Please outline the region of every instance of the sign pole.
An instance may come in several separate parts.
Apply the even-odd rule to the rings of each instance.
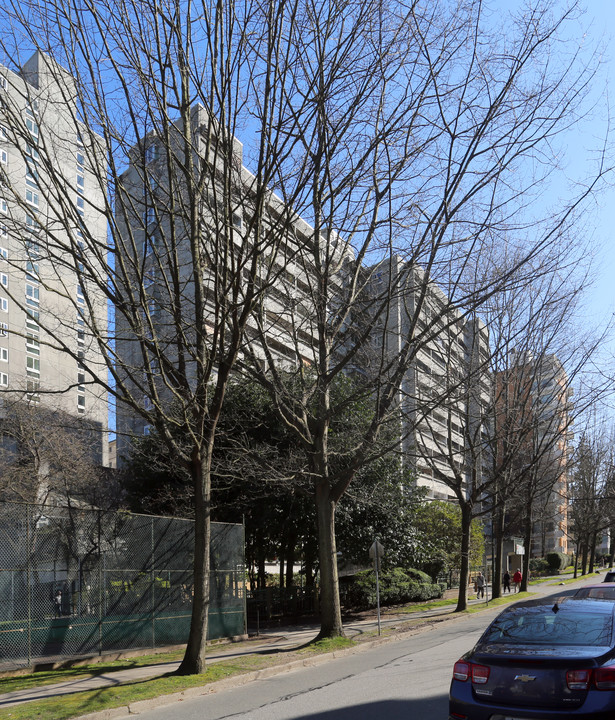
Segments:
[[[370,549],[370,557],[372,557],[374,561],[375,574],[376,580],[377,617],[378,633],[379,637],[381,634],[381,621],[380,604],[379,581],[379,571],[380,557],[384,554],[384,549],[376,537]]]

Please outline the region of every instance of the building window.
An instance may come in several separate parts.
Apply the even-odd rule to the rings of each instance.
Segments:
[[[5,150],[0,150],[0,164],[8,164],[8,152]]]
[[[0,386],[7,387],[9,383],[8,378],[8,374],[6,373],[0,373]]]
[[[7,88],[7,80],[5,76],[0,76],[0,90],[6,90]]]
[[[0,322],[0,337],[7,337],[8,333],[8,324],[3,322]]]
[[[8,258],[8,252],[6,248],[2,247],[0,247],[0,260],[7,260]],[[1,230],[2,226],[0,226],[0,237],[2,236],[1,234]]]
[[[153,207],[149,207],[142,213],[142,217],[145,228],[146,227],[154,223],[156,218],[155,210]]]
[[[40,354],[39,342],[38,337],[33,335],[32,333],[28,333],[26,340],[26,349],[28,353],[36,355]]]
[[[33,332],[37,333],[40,331],[40,327],[38,323],[39,319],[39,311],[34,309],[28,308],[26,318],[26,325],[27,329]]]
[[[39,207],[39,194],[31,189],[26,188],[26,202],[34,207]]]
[[[37,239],[27,238],[25,241],[25,245],[28,255],[32,260],[36,260],[40,259],[40,246]],[[38,278],[33,278],[31,279],[38,280]]]
[[[26,126],[35,141],[37,141],[39,136],[39,130],[38,126],[34,112],[32,108],[27,108],[25,112],[26,116]]]
[[[148,164],[158,159],[159,155],[159,149],[157,144],[151,143],[145,150],[145,163]]]
[[[8,287],[8,275],[4,273],[0,273],[0,284],[4,287]]]
[[[84,176],[80,174],[77,174],[77,188],[80,193],[84,192]]]
[[[85,412],[85,396],[81,395],[79,395],[77,399],[78,401],[78,412],[82,413]]]
[[[39,287],[28,283],[26,285],[26,296],[29,300],[33,300],[38,304],[40,299],[39,294]]]
[[[6,199],[2,198],[0,198],[0,213],[5,214],[9,213],[8,212],[8,205]]]
[[[0,311],[4,312],[8,312],[8,299],[4,298],[0,298]]]
[[[143,433],[145,436],[149,436],[151,432],[152,428],[152,425],[148,424],[146,424],[143,429]]]
[[[8,236],[8,231],[7,226],[1,223],[0,224],[0,238],[5,240]],[[6,260],[6,255],[5,258]]]
[[[0,125],[0,141],[4,141],[8,140],[8,131],[6,127],[2,125]]]
[[[26,264],[26,275],[27,279],[33,282],[40,282],[39,273],[39,267],[38,263],[34,263],[29,260]]]
[[[40,376],[40,358],[31,357],[27,356],[26,361],[27,359],[27,374],[30,376]]]
[[[38,171],[34,167],[28,166],[26,173],[26,186],[35,190],[38,190]]]
[[[27,379],[27,388],[28,398],[31,402],[38,403],[40,399],[38,392],[40,387],[40,384],[38,380]]]
[[[85,202],[83,197],[79,195],[77,198],[77,210],[78,214],[82,217],[84,216],[84,212]]]
[[[7,348],[0,348],[0,362],[8,362],[9,356],[8,354],[9,352]]]

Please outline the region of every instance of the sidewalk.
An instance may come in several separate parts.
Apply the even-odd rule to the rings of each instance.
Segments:
[[[110,672],[91,677],[61,682],[40,687],[0,694],[0,709],[32,701],[74,693],[99,689],[160,676],[175,671],[179,665],[179,661]],[[235,657],[270,653],[274,651],[297,649],[314,639],[318,633],[319,628],[316,622],[262,631],[259,636],[237,643],[213,646],[208,654],[208,662],[212,663]],[[410,620],[417,620],[450,615],[452,619],[463,616],[454,615],[453,611],[455,606],[451,605],[418,612],[393,615],[381,615],[381,628],[393,628]],[[377,631],[377,617],[375,616],[345,624],[343,629],[350,638]],[[536,594],[545,595],[557,593],[557,587],[550,581],[531,587],[530,591]],[[562,588],[562,594],[578,589],[578,583],[585,584],[589,581],[585,579]],[[485,599],[479,600],[472,596],[469,602],[469,606],[487,605]],[[601,577],[597,576],[590,582],[600,582]]]

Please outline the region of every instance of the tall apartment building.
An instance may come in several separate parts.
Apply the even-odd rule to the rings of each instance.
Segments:
[[[399,389],[400,431],[404,461],[409,468],[415,483],[428,489],[428,498],[455,501],[454,487],[460,484],[467,489],[471,483],[480,484],[486,461],[485,450],[491,388],[490,379],[485,367],[489,354],[487,329],[477,317],[464,317],[435,282],[427,279],[423,270],[417,266],[408,266],[399,258],[393,258],[374,272],[371,282],[375,296],[380,292],[378,286],[392,283],[397,286],[389,302],[385,321],[376,322],[373,339],[380,344],[384,331],[385,353],[394,358],[411,335],[416,338],[416,351]]]
[[[105,437],[108,421],[106,393],[91,384],[84,363],[105,373],[96,345],[88,338],[84,321],[87,313],[79,277],[79,268],[63,253],[64,261],[59,261],[58,245],[72,244],[77,249],[85,247],[81,239],[84,225],[91,236],[105,248],[107,239],[107,222],[99,208],[104,208],[98,170],[88,165],[83,143],[89,141],[92,135],[79,132],[73,80],[59,65],[37,51],[23,66],[15,71],[0,65],[0,398],[7,413],[11,402],[24,402],[65,412],[91,428],[94,456],[104,464],[108,454]],[[107,325],[106,302],[101,297],[97,321],[103,333]],[[74,226],[68,238],[67,208],[74,208]],[[63,343],[72,351],[72,357],[59,346]]]
[[[271,251],[260,256],[262,294],[254,315],[248,320],[243,351],[263,359],[265,337],[268,351],[284,366],[309,365],[314,362],[315,336],[308,253],[298,253],[298,247],[308,247],[314,232],[310,225],[297,215],[272,191],[254,191],[258,181],[243,163],[243,144],[234,137],[229,140],[230,151],[216,155],[211,146],[224,141],[215,133],[216,124],[204,106],[196,104],[190,114],[194,174],[202,183],[198,198],[203,263],[202,270],[204,295],[208,304],[204,329],[209,342],[213,342],[215,321],[207,322],[207,311],[215,318],[217,293],[223,292],[215,276],[217,256],[216,242],[234,243],[231,263],[241,256],[241,250],[255,241],[250,226],[250,213],[259,212],[259,230],[263,235],[271,231]],[[194,301],[193,252],[183,222],[190,212],[185,200],[185,178],[174,167],[180,163],[180,153],[168,163],[167,153],[176,136],[180,148],[183,141],[181,127],[170,127],[171,142],[161,142],[155,133],[146,136],[140,145],[131,149],[129,166],[120,180],[124,194],[117,220],[121,235],[131,240],[124,246],[136,268],[135,285],[143,279],[143,305],[154,343],[160,348],[168,332],[169,341],[164,357],[176,363],[171,335],[178,332],[178,318],[168,315],[174,301],[171,291],[170,274],[175,273],[176,285],[181,287],[181,326],[189,347],[196,331],[191,311]],[[123,362],[135,379],[141,369],[160,376],[160,359],[147,356],[142,342],[138,342],[123,318],[118,316],[118,348]],[[117,406],[117,456],[120,462],[127,452],[130,437],[149,433],[150,427],[145,419],[125,406]],[[144,411],[151,410],[152,402],[144,382],[142,397]],[[266,206],[257,210],[253,209],[253,199],[259,192]],[[172,390],[162,381],[158,387],[171,398]],[[232,183],[231,189],[221,187],[226,180]],[[171,247],[175,257],[169,262]],[[135,395],[141,392],[132,384]],[[246,267],[246,279],[252,270]]]

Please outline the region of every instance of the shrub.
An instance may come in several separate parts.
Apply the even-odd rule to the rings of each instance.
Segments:
[[[557,573],[564,569],[568,564],[568,556],[565,554],[557,552],[551,552],[546,555],[546,560],[548,564],[549,569]]]
[[[536,574],[540,574],[549,572],[550,568],[549,564],[546,558],[532,558],[529,562],[529,566],[532,573]]]
[[[382,606],[425,600],[441,597],[442,591],[440,585],[432,583],[428,574],[412,569],[395,568],[390,570],[379,573],[380,595],[380,602]],[[353,581],[348,585],[345,597],[345,604],[356,609],[366,609],[376,607],[377,603],[375,574],[372,570],[359,572],[355,575]]]

